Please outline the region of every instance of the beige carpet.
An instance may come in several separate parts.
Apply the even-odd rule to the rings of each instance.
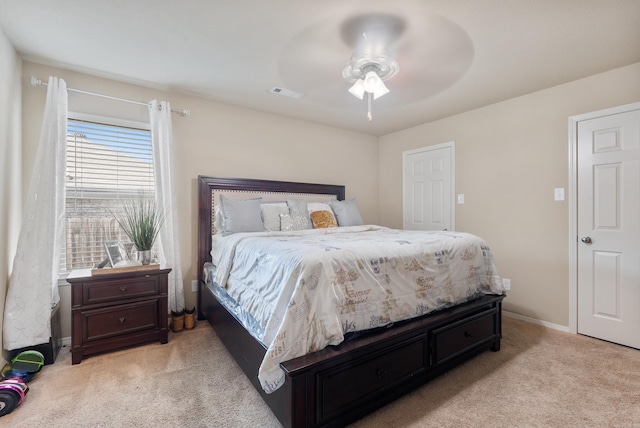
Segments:
[[[486,352],[354,424],[357,428],[427,427],[640,427],[640,351],[581,336],[566,334],[511,318],[504,317],[502,350],[498,353]],[[44,368],[41,375],[29,384],[31,389],[23,405],[10,414],[0,418],[0,425],[10,427],[277,427],[281,426],[225,350],[210,327],[201,321],[195,330],[170,335],[168,345],[152,344],[87,358],[81,364],[72,366],[68,349],[64,348],[55,364]]]

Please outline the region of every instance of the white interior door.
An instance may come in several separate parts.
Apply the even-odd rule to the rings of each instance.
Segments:
[[[454,142],[403,152],[403,228],[411,230],[454,230],[454,208],[453,204],[454,180]]]
[[[578,333],[633,347],[640,348],[640,109],[578,122],[577,137],[577,224],[578,236],[577,249]]]

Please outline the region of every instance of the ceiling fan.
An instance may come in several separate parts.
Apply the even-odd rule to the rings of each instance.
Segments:
[[[303,29],[287,42],[278,59],[278,72],[288,88],[305,94],[304,101],[325,105],[329,108],[343,110],[346,117],[358,117],[361,107],[360,100],[367,98],[369,121],[371,117],[370,102],[388,94],[377,105],[380,112],[386,111],[429,98],[454,84],[470,67],[475,52],[469,36],[460,26],[441,16],[430,12],[425,2],[406,1],[382,2],[367,2],[367,7],[356,10],[346,10]]]
[[[366,92],[368,96],[368,110],[367,117],[370,123],[372,121],[371,106],[372,98],[376,99],[390,92],[384,83],[397,75],[399,71],[399,65],[393,56],[394,43],[404,31],[405,23],[401,18],[388,14],[368,14],[355,17],[346,21],[343,25],[341,33],[346,44],[352,47],[354,51],[347,65],[343,70],[342,75],[349,82],[354,84],[347,90],[362,101]]]

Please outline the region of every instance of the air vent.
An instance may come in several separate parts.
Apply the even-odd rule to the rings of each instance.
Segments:
[[[304,94],[293,91],[283,88],[278,87],[274,87],[269,90],[270,94],[271,93],[297,99],[301,98]]]

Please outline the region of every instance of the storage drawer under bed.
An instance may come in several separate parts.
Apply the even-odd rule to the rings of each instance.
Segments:
[[[385,353],[377,353],[342,364],[332,369],[317,373],[316,380],[318,402],[316,418],[320,424],[338,415],[346,412],[377,395],[383,394],[386,389],[410,377],[418,375],[426,370],[428,365],[428,342],[427,335],[421,335],[397,344],[396,348]]]
[[[466,319],[461,321],[432,331],[433,341],[434,365],[441,364],[473,348],[489,342],[495,340],[495,333],[497,329],[496,309],[491,309],[475,315],[472,319]]]

